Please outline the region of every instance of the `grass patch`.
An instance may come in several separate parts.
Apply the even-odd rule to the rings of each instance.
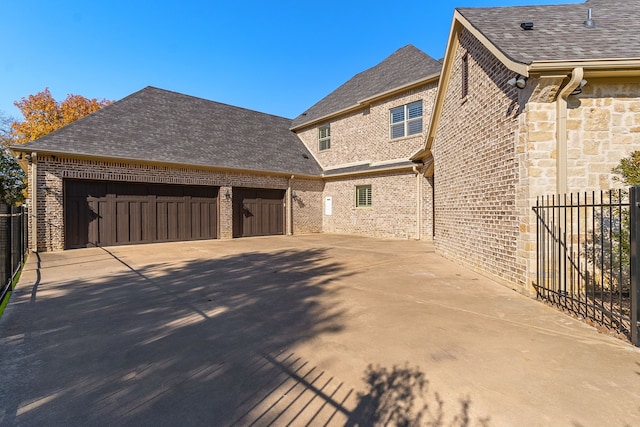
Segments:
[[[15,276],[11,284],[11,290],[6,294],[4,298],[0,303],[0,317],[1,317],[8,303],[12,293],[19,280],[23,268],[25,264],[24,262],[23,262]]]

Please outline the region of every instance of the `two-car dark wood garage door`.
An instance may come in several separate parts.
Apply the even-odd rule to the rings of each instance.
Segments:
[[[218,237],[218,206],[219,186],[205,186],[152,184],[80,180],[64,180],[64,203],[65,245],[67,249],[97,246],[107,246],[161,242],[213,239]],[[284,234],[284,190],[233,187],[233,237],[242,237]]]
[[[219,187],[206,186],[172,185],[74,180],[66,180],[64,187],[65,248],[76,248],[94,246],[104,246],[217,238],[218,225],[217,220]]]

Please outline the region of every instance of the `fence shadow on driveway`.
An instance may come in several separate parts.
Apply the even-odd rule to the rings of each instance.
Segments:
[[[341,329],[341,313],[332,303],[332,291],[326,286],[329,281],[342,279],[348,275],[339,263],[329,259],[321,249],[245,253],[209,260],[196,260],[163,265],[131,266],[111,253],[107,254],[126,267],[113,274],[86,279],[87,271],[78,271],[79,279],[50,283],[44,273],[34,299],[29,300],[32,291],[24,291],[4,329],[2,338],[3,358],[0,366],[12,381],[3,383],[0,393],[0,424],[43,425],[49,424],[86,425],[122,424],[134,425],[229,424],[237,417],[237,403],[251,398],[251,392],[261,385],[264,379],[280,369],[267,363],[255,374],[256,355],[275,354],[300,341]],[[85,269],[91,270],[91,263],[84,262]]]
[[[337,294],[340,286],[330,286],[357,273],[328,254],[326,249],[259,251],[217,257],[136,265],[123,251],[105,248],[80,252],[72,256],[46,254],[36,266],[35,282],[16,295],[15,307],[0,329],[0,371],[6,376],[0,387],[0,425],[132,425],[141,426],[182,425],[341,425],[358,426],[399,425],[458,426],[487,425],[483,419],[474,424],[469,416],[469,398],[445,404],[439,394],[430,389],[426,375],[417,368],[369,366],[361,383],[347,382],[288,349],[319,336],[342,331],[347,321]],[[52,281],[53,268],[68,272]]]

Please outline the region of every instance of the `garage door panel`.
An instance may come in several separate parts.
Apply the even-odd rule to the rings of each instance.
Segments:
[[[155,241],[155,237],[152,231],[155,227],[155,215],[151,215],[150,206],[151,205],[148,201],[144,201],[140,203],[140,217],[141,221],[140,228],[141,237],[140,239],[143,243]]]
[[[167,239],[170,240],[178,240],[180,224],[178,220],[178,207],[177,202],[173,201],[169,201],[167,204],[167,230],[168,234]]]
[[[134,183],[111,183],[74,180],[66,180],[65,185],[65,246],[69,248],[84,247],[96,245],[115,245],[212,238],[217,238],[217,217],[218,187],[165,185],[157,185]]]
[[[242,237],[272,235],[278,235],[283,234],[284,226],[284,190],[262,189],[234,188],[233,193],[233,233],[234,237]]]
[[[168,206],[166,202],[156,201],[156,216],[157,229],[156,240],[160,241],[164,241],[168,240]]]
[[[130,240],[129,235],[129,230],[130,226],[129,221],[129,202],[123,201],[116,201],[115,206],[116,204],[116,239],[115,244],[120,243],[121,244]]]
[[[95,218],[90,224],[90,242],[94,247],[100,243],[110,245],[112,245],[116,237],[111,234],[116,231],[114,227],[108,227],[107,222],[103,219],[113,216],[109,205],[106,200],[94,200],[92,204],[96,207],[92,211],[96,213]]]

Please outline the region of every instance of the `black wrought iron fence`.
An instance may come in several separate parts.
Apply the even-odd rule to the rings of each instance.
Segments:
[[[26,207],[18,207],[0,204],[0,284],[1,288],[0,299],[1,303],[12,288],[12,283],[21,266],[24,261],[28,246],[28,211]]]
[[[638,292],[637,278],[632,277],[635,253],[631,251],[634,220],[637,214],[629,200],[630,191],[633,199],[639,186],[629,191],[618,190],[539,197],[534,208],[537,218],[537,273],[534,285],[538,298],[545,300],[594,323],[622,333],[638,346],[638,305],[633,301],[634,292]]]

